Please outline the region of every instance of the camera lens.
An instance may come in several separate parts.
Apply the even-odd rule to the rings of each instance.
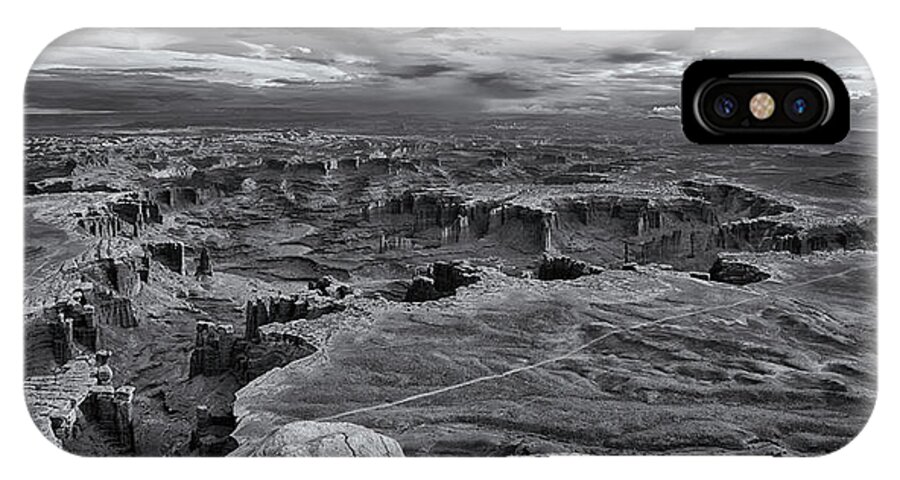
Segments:
[[[736,113],[738,104],[734,96],[727,94],[722,94],[715,99],[713,106],[716,114],[722,118],[730,118]]]
[[[798,98],[792,102],[791,107],[792,112],[796,115],[803,115],[808,109],[808,104],[805,98]]]
[[[784,100],[784,110],[786,115],[791,121],[799,123],[806,123],[814,121],[817,118],[819,110],[818,105],[819,103],[817,95],[810,90],[804,88],[794,90],[788,93]]]

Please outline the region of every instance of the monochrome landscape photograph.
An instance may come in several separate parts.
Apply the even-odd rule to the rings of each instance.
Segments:
[[[876,91],[866,62],[848,42],[824,30],[569,31],[549,29],[82,29],[60,36],[36,58],[25,88],[24,394],[31,417],[48,442],[82,456],[372,456],[723,455],[818,456],[841,449],[863,429],[876,398]],[[822,145],[697,145],[682,134],[681,74],[699,58],[778,58],[818,60],[839,74],[851,95],[851,133],[840,143]]]

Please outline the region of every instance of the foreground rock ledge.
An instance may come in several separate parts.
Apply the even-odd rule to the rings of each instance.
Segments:
[[[296,421],[283,426],[254,445],[244,445],[230,455],[234,456],[285,457],[403,457],[403,452],[397,441],[365,427],[345,422],[328,422]]]

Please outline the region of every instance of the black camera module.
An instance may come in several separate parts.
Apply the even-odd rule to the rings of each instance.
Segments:
[[[783,106],[785,114],[791,121],[799,123],[807,123],[817,119],[819,112],[819,105],[818,96],[811,90],[804,88],[792,90],[784,98]]]
[[[719,117],[726,119],[734,116],[738,108],[738,103],[734,96],[730,94],[722,94],[715,98],[713,105],[714,110]]]
[[[836,73],[820,63],[801,60],[751,60],[707,59],[694,62],[685,70],[682,80],[682,125],[685,135],[692,141],[699,143],[734,144],[771,144],[834,143],[844,138],[849,131],[849,97],[846,87]],[[751,110],[751,98],[766,93],[765,116]]]

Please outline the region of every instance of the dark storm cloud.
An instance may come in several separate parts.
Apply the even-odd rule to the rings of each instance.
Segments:
[[[464,114],[480,110],[484,107],[482,97],[463,93],[453,88],[430,88],[413,85],[404,89],[397,89],[388,84],[377,84],[366,86],[321,84],[313,85],[289,79],[273,79],[273,87],[252,89],[231,84],[176,79],[159,76],[124,75],[83,72],[77,76],[32,75],[26,86],[26,104],[32,112],[102,112],[104,115],[91,115],[90,121],[104,122],[114,117],[118,123],[138,122],[160,126],[168,125],[215,124],[232,121],[263,122],[303,120],[320,113],[382,114],[399,112],[424,114],[438,112],[448,115]]]
[[[454,72],[460,67],[459,65],[453,66],[449,64],[413,64],[411,65],[404,65],[397,67],[383,67],[379,69],[383,75],[403,79],[408,79],[429,78],[443,73]]]
[[[526,84],[524,77],[517,75],[504,72],[498,72],[496,73],[474,73],[467,75],[468,81],[475,85],[486,95],[495,98],[525,98],[534,96],[539,93],[540,89]]]
[[[83,72],[77,75],[57,76],[32,75],[26,85],[26,105],[35,108],[68,108],[80,110],[123,111],[152,111],[156,109],[164,111],[173,108],[193,108],[206,102],[220,103],[229,96],[224,92],[230,89],[232,95],[236,94],[237,87],[227,88],[223,85],[214,85],[207,82],[186,81],[160,77],[124,76],[119,74]]]

